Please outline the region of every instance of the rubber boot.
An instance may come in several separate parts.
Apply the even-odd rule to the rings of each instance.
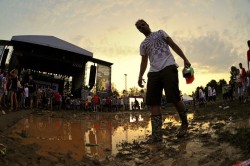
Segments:
[[[180,119],[181,119],[181,125],[177,134],[177,138],[178,136],[179,138],[185,136],[187,134],[188,124],[187,115],[186,110],[181,110],[183,111],[178,111]]]
[[[162,126],[162,115],[151,115],[151,122],[152,130],[152,134],[151,138],[147,141],[147,143],[151,143],[160,142],[162,141],[162,130],[161,132]]]

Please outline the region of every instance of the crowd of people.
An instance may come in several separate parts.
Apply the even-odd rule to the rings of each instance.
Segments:
[[[85,101],[83,99],[84,105],[83,107],[82,107],[84,111],[101,112],[112,112],[130,110],[139,110],[144,108],[144,106],[143,102],[139,103],[137,99],[135,97],[134,101],[130,101],[129,99],[130,97],[128,96],[118,97],[114,95],[112,96],[103,96],[96,94],[98,93],[92,94],[90,92]]]
[[[242,63],[239,63],[239,68],[232,66],[231,69],[230,74],[231,72],[231,77],[229,82],[222,85],[222,89],[221,90],[223,102],[225,104],[227,104],[232,101],[237,100],[240,104],[245,103],[247,102],[250,94],[250,73],[246,71],[247,70],[243,67]],[[216,88],[209,85],[205,88],[201,87],[194,92],[192,92],[192,94],[194,105],[205,106],[206,106],[207,103],[212,102],[216,102],[216,98],[217,94],[216,92]],[[207,91],[204,90],[207,89]]]
[[[58,109],[62,102],[62,96],[59,92],[55,92],[49,87],[51,86],[44,87],[36,85],[32,75],[31,74],[28,76],[28,80],[23,80],[18,77],[18,70],[14,69],[9,72],[5,71],[2,69],[0,69],[0,96],[1,110],[2,114],[5,114],[7,109],[9,112],[16,111],[23,109],[31,109],[31,110],[35,108],[52,109],[53,103]]]
[[[230,101],[232,101],[238,98],[238,100],[240,104],[248,102],[247,101],[248,97],[250,93],[250,76],[249,72],[246,72],[246,69],[243,67],[242,63],[239,63],[239,68],[234,69],[236,70],[231,69],[231,73],[232,77],[228,84],[225,84],[222,88],[222,93],[223,99],[225,102]]]
[[[192,94],[193,102],[194,106],[199,105],[200,107],[205,106],[209,102],[216,102],[217,95],[215,87],[208,86],[207,89],[207,93],[202,87],[198,88],[196,92],[192,92]]]
[[[6,115],[6,109],[9,112],[23,110],[30,110],[34,109],[41,110],[79,110],[91,112],[111,112],[127,110],[138,110],[143,109],[144,105],[143,102],[139,103],[135,97],[134,101],[129,100],[129,97],[121,97],[106,95],[100,95],[97,93],[89,93],[86,99],[73,96],[71,93],[60,93],[52,89],[50,85],[44,86],[37,84],[33,79],[33,75],[31,74],[28,75],[28,79],[26,81],[23,79],[18,77],[18,70],[14,69],[9,72],[0,69],[0,93],[1,113]]]

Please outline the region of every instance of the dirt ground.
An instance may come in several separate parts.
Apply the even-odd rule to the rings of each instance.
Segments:
[[[142,141],[135,140],[131,143],[127,142],[123,142],[117,145],[119,152],[115,155],[111,155],[110,149],[105,149],[106,159],[100,159],[96,156],[84,155],[81,160],[75,160],[72,156],[71,152],[64,154],[60,152],[50,153],[45,156],[38,155],[37,150],[41,147],[37,144],[22,144],[21,142],[29,136],[25,132],[19,133],[19,136],[13,136],[12,127],[20,120],[31,114],[40,115],[35,111],[23,111],[7,113],[6,115],[0,115],[0,165],[20,166],[25,165],[45,166],[54,165],[58,166],[65,165],[82,165],[87,166],[91,165],[128,166],[138,165],[187,166],[194,166],[198,165],[211,166],[231,166],[242,161],[250,159],[250,103],[239,104],[236,100],[227,105],[222,105],[222,102],[212,103],[208,103],[206,107],[200,107],[193,108],[191,105],[188,112],[194,114],[194,118],[190,121],[189,132],[186,137],[177,139],[176,134],[177,126],[170,123],[164,124],[163,132],[164,134],[164,142],[150,145],[146,144]],[[61,114],[57,112],[53,112],[53,117],[69,118],[70,114]],[[162,113],[166,115],[177,113],[169,111],[167,107]],[[148,114],[148,111],[142,111],[141,113]],[[82,114],[79,111],[73,114]]]

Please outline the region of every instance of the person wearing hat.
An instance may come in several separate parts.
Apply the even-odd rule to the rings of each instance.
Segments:
[[[180,97],[179,83],[178,76],[178,66],[175,61],[174,57],[170,50],[169,46],[183,59],[185,67],[190,67],[191,65],[189,61],[179,47],[171,38],[165,31],[161,30],[155,31],[157,32],[152,32],[149,26],[145,20],[139,19],[135,24],[136,28],[147,37],[142,42],[140,46],[140,50],[141,60],[139,76],[138,81],[138,85],[143,89],[143,76],[147,66],[149,60],[150,64],[150,68],[148,74],[147,90],[146,99],[146,105],[150,106],[151,114],[152,135],[150,139],[149,138],[149,143],[158,142],[162,142],[162,135],[161,131],[162,123],[161,104],[162,92],[164,88],[166,96],[167,101],[173,103],[175,107],[179,114],[181,121],[181,126],[177,134],[178,137],[182,137],[187,133],[188,123],[185,106],[183,102]]]

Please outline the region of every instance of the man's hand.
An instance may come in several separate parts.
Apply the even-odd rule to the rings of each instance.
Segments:
[[[145,80],[141,77],[139,77],[138,80],[138,86],[142,88],[144,87],[143,82],[145,83]]]
[[[184,66],[190,67],[191,65],[191,64],[188,60],[184,60]]]

